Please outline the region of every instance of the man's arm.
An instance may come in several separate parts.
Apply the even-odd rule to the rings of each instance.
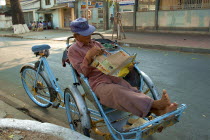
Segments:
[[[73,49],[75,48],[71,47],[70,46],[68,53],[68,57],[71,63],[78,73],[80,73],[84,74],[84,76],[88,77],[88,74],[94,69],[96,69],[88,64],[90,63],[89,61],[86,57],[82,56],[81,55],[80,53]]]

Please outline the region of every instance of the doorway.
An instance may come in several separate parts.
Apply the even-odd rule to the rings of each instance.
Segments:
[[[52,18],[52,14],[45,14],[44,19],[46,22],[51,22],[51,28],[53,28]]]

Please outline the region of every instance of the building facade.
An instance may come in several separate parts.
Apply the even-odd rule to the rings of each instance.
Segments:
[[[134,11],[130,12],[121,12],[123,25],[125,30],[141,31],[144,30],[156,30],[179,31],[201,31],[208,32],[210,29],[210,0],[135,0],[135,5],[133,9],[135,9]]]
[[[23,14],[24,12],[24,17],[26,24],[30,24],[29,23],[34,21],[39,22],[45,22],[43,21],[51,22],[53,28],[57,29],[58,28],[65,28],[69,27],[69,22],[74,19],[74,7],[71,5],[67,3],[64,3],[59,0],[21,0],[20,3],[22,8]]]
[[[27,25],[28,23],[35,21],[50,21],[54,28],[60,28],[69,29],[69,23],[73,20],[79,17],[86,17],[89,23],[97,27],[105,30],[110,29],[110,18],[111,14],[115,15],[118,11],[122,16],[121,20],[123,28],[126,31],[158,30],[181,31],[203,31],[205,32],[210,30],[210,0],[116,0],[96,0],[20,0],[21,7],[24,14],[24,18]],[[6,18],[1,15],[1,22],[4,17],[5,25],[10,26],[11,18],[7,17]]]
[[[9,12],[10,8],[10,1],[8,0],[0,0],[0,29],[10,29],[12,26],[12,18]]]
[[[79,17],[84,17],[88,18],[89,23],[92,24],[98,28],[104,28],[105,21],[109,20],[108,14],[111,13],[115,14],[114,13],[114,3],[110,4],[107,8],[108,9],[107,11],[104,7],[107,3],[106,1],[90,0],[88,2],[88,9],[87,7],[86,0],[20,0],[21,7],[24,14],[24,18],[27,25],[28,23],[35,21],[49,21],[53,24],[53,28],[69,28],[69,23],[73,20]],[[105,17],[106,14],[106,19]]]

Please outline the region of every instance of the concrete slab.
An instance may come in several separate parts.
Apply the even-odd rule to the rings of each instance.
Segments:
[[[80,133],[77,132],[63,127],[48,123],[43,123],[36,121],[30,120],[26,120],[14,119],[7,118],[3,119],[0,119],[0,128],[12,128],[20,130],[26,130],[36,132],[45,133],[43,134],[48,134],[56,136],[65,140],[92,140],[92,139],[80,134]]]
[[[0,118],[4,118],[6,117],[11,118],[22,119],[35,120],[24,113],[11,106],[7,104],[1,100],[0,101],[0,111],[1,113]]]

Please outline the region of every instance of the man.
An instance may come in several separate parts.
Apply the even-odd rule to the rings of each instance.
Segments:
[[[176,110],[178,105],[175,103],[171,103],[167,93],[164,89],[163,94],[161,100],[155,100],[137,90],[137,88],[133,87],[126,81],[123,78],[106,75],[100,71],[96,68],[91,66],[90,65],[94,59],[95,56],[103,54],[102,45],[98,42],[91,40],[91,34],[95,31],[95,27],[89,24],[85,18],[79,18],[71,22],[70,26],[71,30],[74,34],[75,40],[76,38],[76,43],[71,46],[68,51],[68,57],[71,63],[78,73],[82,73],[88,78],[90,85],[92,89],[99,99],[101,104],[109,107],[128,112],[130,112],[140,117],[145,117],[151,112],[157,114],[155,115],[160,115]]]
[[[112,29],[114,22],[114,18],[113,14],[111,14],[110,19],[110,25],[112,26],[110,26]]]

